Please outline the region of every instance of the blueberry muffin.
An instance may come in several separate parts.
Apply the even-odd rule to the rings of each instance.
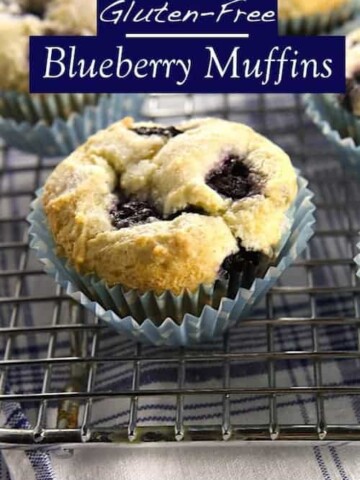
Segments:
[[[346,90],[345,94],[339,96],[340,103],[344,108],[357,117],[360,117],[360,29],[357,29],[348,35],[346,39]]]
[[[279,0],[279,33],[282,35],[316,35],[330,32],[355,16],[358,6],[358,0]]]
[[[29,68],[28,61],[29,36],[34,35],[44,35],[43,23],[39,18],[33,15],[20,15],[16,14],[2,13],[0,16],[0,67],[3,73],[0,77],[0,90],[10,90],[27,91],[28,87]]]
[[[91,35],[96,34],[96,0],[0,0],[0,68],[3,73],[0,77],[0,115],[18,121],[28,121],[32,124],[40,120],[50,123],[56,116],[67,118],[72,111],[80,111],[86,105],[92,105],[97,103],[99,95],[32,95],[28,94],[29,82],[29,37],[39,35]],[[55,116],[50,112],[55,111]]]
[[[53,26],[53,31],[58,35],[96,35],[97,17],[97,0],[52,0],[46,2],[45,17]]]
[[[119,122],[93,136],[57,167],[46,182],[42,199],[44,210],[60,256],[65,258],[82,274],[94,274],[111,286],[118,285],[143,292],[152,291],[160,294],[167,290],[177,294],[185,290],[196,291],[201,284],[209,285],[223,278],[239,278],[240,286],[249,287],[256,276],[262,276],[271,263],[275,262],[278,245],[283,234],[288,227],[286,214],[297,194],[297,177],[289,158],[282,150],[247,126],[218,119],[198,119],[170,127],[149,123],[136,123],[129,117]]]
[[[3,0],[0,4],[0,66],[4,74],[0,76],[0,89],[5,90],[11,89],[26,92],[28,88],[28,61],[29,35],[44,35],[52,33],[60,35],[64,34],[83,35],[96,33],[96,0],[63,0],[41,1],[29,0],[7,1]],[[81,11],[81,16],[77,13]]]
[[[346,52],[345,73],[346,81],[345,92],[341,94],[311,94],[305,95],[303,99],[306,109],[306,113],[335,149],[338,153],[337,158],[345,170],[349,170],[353,174],[359,175],[360,153],[360,41],[360,27],[350,31],[346,37]]]

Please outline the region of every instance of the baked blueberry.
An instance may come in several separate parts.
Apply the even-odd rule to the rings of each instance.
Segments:
[[[159,127],[157,126],[151,127],[141,126],[143,127],[134,128],[133,131],[139,135],[146,136],[156,135],[163,136],[170,139],[182,134],[183,132],[179,130],[172,126],[168,127]]]
[[[161,214],[149,203],[145,201],[132,200],[126,201],[121,196],[116,205],[111,209],[110,213],[112,225],[117,229],[127,228],[142,224],[149,223],[157,220],[161,218]]]
[[[207,175],[206,182],[210,187],[220,194],[233,199],[241,199],[248,196],[256,194],[260,192],[260,179],[258,175],[252,174],[250,170],[241,158],[234,156],[230,156],[216,168]]]

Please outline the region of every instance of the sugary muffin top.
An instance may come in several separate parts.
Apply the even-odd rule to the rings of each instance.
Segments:
[[[279,0],[279,16],[281,19],[292,18],[324,13],[327,13],[334,9],[350,3],[350,0]]]
[[[34,35],[92,35],[96,33],[96,0],[0,0],[0,68],[3,73],[0,77],[0,89],[5,90],[28,91],[29,68],[28,64],[29,36]]]
[[[346,38],[346,78],[349,79],[353,78],[356,75],[360,73],[360,27],[349,34]]]
[[[339,101],[342,106],[350,112],[357,116],[360,116],[360,29],[356,29],[346,37],[346,89],[345,93],[338,96]]]
[[[70,34],[71,35],[96,35],[97,17],[97,0],[52,0],[47,2],[46,19],[53,23],[54,33],[62,35]]]
[[[56,168],[46,183],[43,199],[46,214],[60,254],[66,257],[82,273],[95,273],[110,285],[121,284],[127,287],[160,292],[167,290],[178,292],[184,289],[195,290],[201,283],[214,283],[228,257],[243,252],[263,254],[272,257],[287,226],[286,213],[297,193],[296,175],[289,158],[281,149],[245,125],[214,119],[195,120],[169,127],[148,123],[135,123],[130,119],[125,119],[92,137]]]

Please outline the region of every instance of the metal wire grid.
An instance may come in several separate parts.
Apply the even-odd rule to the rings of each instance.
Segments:
[[[284,147],[310,181],[310,186],[317,195],[318,221],[317,233],[304,257],[286,273],[281,283],[275,287],[251,319],[245,320],[225,337],[222,342],[189,350],[166,350],[137,345],[113,334],[106,326],[69,300],[45,275],[29,250],[26,217],[31,199],[57,161],[22,155],[4,148],[0,162],[0,311],[1,319],[0,402],[20,402],[31,421],[31,429],[0,429],[1,446],[54,447],[69,445],[141,442],[232,441],[259,440],[360,441],[360,426],[356,420],[347,418],[346,409],[360,400],[360,379],[355,376],[334,382],[334,363],[340,371],[344,362],[351,362],[353,372],[358,372],[360,364],[360,321],[359,286],[353,261],[360,222],[358,211],[360,200],[356,181],[341,171],[332,152],[304,115],[299,96],[151,96],[145,108],[147,117],[169,122],[198,115],[213,114],[249,123]],[[202,422],[186,418],[190,399],[212,402],[218,408],[216,421]],[[172,415],[166,422],[156,420],[156,415],[145,421],[138,416],[143,403],[153,398],[164,400]],[[126,418],[111,424],[94,421],[94,409],[107,408],[108,402],[129,406]],[[173,365],[172,386],[146,383],[148,367],[165,364]],[[248,421],[246,415],[238,418],[234,409],[246,397],[263,401],[261,413]],[[116,382],[107,388],[102,386],[103,377],[115,364],[130,370],[129,381],[125,386]],[[253,383],[240,373],[245,365],[256,365],[261,373]],[[291,372],[284,376],[285,365],[299,365],[306,372],[300,382]],[[294,398],[306,414],[301,418],[290,407],[284,415],[283,404],[291,405]],[[36,350],[31,347],[46,339],[46,350]],[[249,338],[263,338],[258,346],[248,343]],[[204,379],[203,383],[191,383],[193,376]],[[208,374],[208,365],[214,369]]]

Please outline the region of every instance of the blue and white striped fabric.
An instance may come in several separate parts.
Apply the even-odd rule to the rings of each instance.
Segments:
[[[34,450],[26,452],[13,450],[11,451],[4,451],[1,459],[0,474],[1,480],[11,478],[28,478],[30,480],[55,480],[55,474],[51,462],[49,453]],[[20,405],[13,402],[4,403],[0,415],[0,422],[3,427],[15,429],[29,429],[31,426]],[[22,473],[23,477],[18,475]]]
[[[80,480],[101,476],[108,479],[171,479],[198,478],[217,479],[225,476],[250,480],[287,480],[294,475],[300,480],[358,480],[360,472],[360,461],[355,451],[334,447],[279,447],[272,449],[254,445],[240,449],[228,445],[219,448],[129,449],[124,451],[84,450],[75,453],[73,459],[61,460],[42,452],[3,451],[0,466],[0,479],[27,480],[63,480],[73,478]],[[299,395],[279,397],[277,403],[280,424],[315,424],[317,420],[316,397]],[[221,396],[192,396],[184,400],[184,422],[199,425],[221,425],[223,400]],[[268,424],[269,399],[260,395],[250,397],[234,396],[231,400],[231,419],[234,424]],[[173,398],[155,398],[139,399],[138,424],[144,426],[153,424],[174,425],[177,407]],[[91,426],[99,428],[127,425],[129,417],[129,399],[106,399],[93,404]],[[106,363],[97,367],[95,390],[107,391],[130,388],[133,380],[133,364]],[[314,369],[311,362],[305,360],[280,361],[276,366],[276,386],[308,386],[314,384]],[[274,348],[280,351],[312,350],[312,328],[302,325],[288,325],[274,330]],[[43,388],[44,368],[36,366],[10,368],[7,373],[7,390],[16,393],[40,392]],[[323,384],[329,386],[360,385],[360,360],[328,361],[323,369]],[[252,387],[267,386],[267,367],[264,362],[238,361],[231,364],[231,387]],[[332,424],[345,422],[358,425],[360,421],[360,398],[339,396],[325,397],[327,421]],[[140,383],[142,388],[173,388],[177,386],[177,365],[172,363],[162,365],[149,361],[142,364]],[[267,333],[266,328],[249,327],[236,329],[230,333],[230,352],[267,351]],[[350,326],[320,328],[319,350],[357,350],[356,330]],[[221,387],[223,383],[223,365],[215,363],[206,365],[198,363],[187,365],[186,385],[190,387]],[[49,346],[48,335],[29,335],[14,338],[11,358],[42,358],[47,356]],[[0,419],[2,426],[26,429],[37,422],[33,405],[19,405],[15,403],[3,403]],[[354,316],[354,299],[347,295],[334,297],[316,298],[315,305],[317,315],[344,318]],[[106,329],[101,335],[98,355],[114,356],[134,353],[134,344]],[[19,310],[19,324],[27,326],[49,324],[54,304],[24,305]],[[276,316],[309,316],[309,301],[300,296],[295,299],[286,297],[273,301]],[[317,238],[312,245],[312,254],[314,258],[336,257],[349,257],[349,246],[339,240],[328,241]],[[311,176],[316,178],[318,202],[325,202],[334,195],[333,189],[321,179],[337,178],[339,171],[336,166],[326,166],[327,172],[315,166]],[[316,285],[344,285],[349,283],[349,274],[341,270],[323,268],[313,273]],[[37,276],[22,284],[21,295],[53,294],[56,288],[46,276]],[[1,206],[1,216],[14,218],[26,216],[29,202],[27,198],[17,198]],[[36,179],[26,172],[5,177],[1,188],[22,190],[31,188]],[[26,236],[26,227],[18,223],[1,226],[0,241],[22,241]],[[70,373],[67,365],[53,367],[51,391],[59,391],[66,387]],[[337,228],[343,225],[343,220],[333,211],[319,213],[320,228]],[[10,270],[19,266],[19,252],[4,254],[0,251],[1,270]],[[69,335],[59,334],[56,344],[56,356],[70,356]],[[283,280],[287,285],[305,285],[307,280],[298,276],[298,270],[288,271]],[[0,297],[12,297],[17,287],[16,283],[10,279],[0,284]],[[11,310],[5,305],[0,308],[0,326],[8,326]],[[36,160],[12,154],[8,161],[12,165]],[[48,408],[47,427],[55,426],[56,410]],[[32,256],[27,265],[27,269],[40,268]],[[70,312],[62,311],[63,322],[69,323]],[[154,353],[153,347],[143,347],[144,355]],[[354,186],[353,196],[360,201],[360,194]],[[261,305],[257,313],[262,318],[266,313]],[[5,344],[0,345],[2,357]]]

